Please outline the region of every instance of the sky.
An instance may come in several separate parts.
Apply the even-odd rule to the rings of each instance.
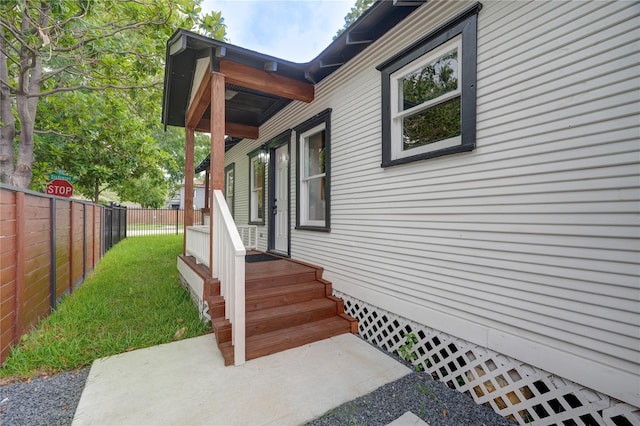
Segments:
[[[202,5],[202,13],[213,11],[221,11],[227,28],[227,38],[231,44],[294,62],[307,62],[313,59],[329,45],[337,31],[344,26],[344,18],[354,5],[356,0],[203,0]]]

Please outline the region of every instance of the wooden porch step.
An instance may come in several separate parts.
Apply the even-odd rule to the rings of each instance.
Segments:
[[[245,308],[247,312],[287,305],[324,297],[327,293],[326,285],[317,281],[313,281],[303,283],[272,287],[262,288],[252,288],[247,290]]]
[[[342,334],[348,333],[352,331],[351,321],[339,316],[332,316],[332,317],[283,329],[278,330],[249,337],[246,340],[246,359],[248,360],[272,354]],[[234,365],[234,360],[233,347],[230,341],[218,345],[225,360],[225,365]]]
[[[251,265],[251,267],[247,267],[245,279],[247,291],[273,287],[299,284],[316,280],[317,276],[316,269],[287,260],[278,260],[276,261],[265,262]]]
[[[246,312],[246,323],[245,332],[247,337],[263,334],[303,324],[317,321],[335,316],[339,313],[335,301],[322,297],[293,304]],[[216,341],[220,344],[231,340],[232,330],[231,323],[223,316],[212,318],[212,327],[216,337]]]
[[[245,306],[245,312],[249,312],[283,306],[311,300],[324,297],[331,294],[331,284],[317,281],[274,287],[247,290]],[[225,304],[224,298],[216,294],[205,295],[209,308],[210,318],[223,317]]]

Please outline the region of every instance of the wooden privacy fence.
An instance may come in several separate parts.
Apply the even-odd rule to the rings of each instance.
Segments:
[[[70,293],[86,278],[106,251],[126,236],[126,209],[118,207],[97,205],[92,203],[31,192],[0,184],[0,364],[4,361],[11,347],[40,319],[49,314],[63,295]]]
[[[127,208],[127,237],[151,235],[178,234],[184,232],[184,209],[153,209]],[[194,210],[194,224],[202,224],[202,212],[199,210]]]

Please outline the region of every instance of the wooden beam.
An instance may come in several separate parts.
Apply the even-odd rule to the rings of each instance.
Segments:
[[[296,80],[274,73],[269,72],[226,60],[220,60],[220,73],[224,74],[227,83],[294,100],[297,100],[309,103],[314,100],[314,85]]]
[[[211,75],[211,97],[212,101],[211,114],[211,124],[210,128],[211,138],[211,153],[210,164],[211,190],[224,190],[224,166],[225,144],[225,100],[224,96],[225,86],[225,76],[219,73],[213,72]],[[209,205],[213,206],[213,202]]]
[[[194,186],[193,182],[194,178],[194,129],[189,127],[185,128],[185,174],[184,205],[184,218],[183,249],[183,254],[186,254],[186,247],[187,227],[193,225],[194,216],[193,209],[193,198]]]
[[[215,237],[214,232],[214,190],[224,190],[224,166],[225,144],[225,76],[220,73],[214,72],[210,74],[211,86],[210,96],[211,102],[210,129],[211,138],[210,155],[210,177],[211,181],[210,202],[211,211],[210,216],[210,268],[212,275],[214,272],[213,258],[214,252],[213,242]]]
[[[255,126],[244,125],[236,123],[226,122],[225,125],[225,134],[233,137],[251,139],[258,139],[259,135],[259,128]],[[203,118],[195,129],[196,131],[210,133],[211,122],[209,119]]]
[[[196,128],[208,107],[210,103],[211,79],[206,73],[198,88],[191,104],[190,104],[186,119],[186,127]]]

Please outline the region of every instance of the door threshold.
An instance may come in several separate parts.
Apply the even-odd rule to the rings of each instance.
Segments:
[[[270,249],[272,250],[267,250],[267,253],[273,254],[279,256],[289,258],[291,257],[288,253],[276,250],[274,249]]]

